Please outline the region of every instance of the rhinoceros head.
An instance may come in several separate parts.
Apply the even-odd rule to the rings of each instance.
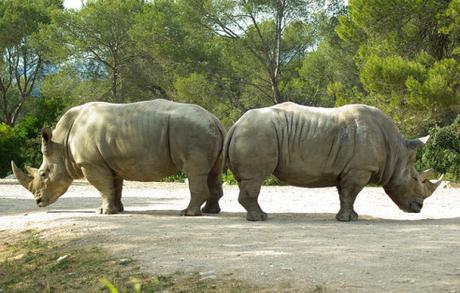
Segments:
[[[34,196],[36,202],[39,207],[44,207],[49,205],[56,201],[69,187],[73,180],[68,174],[65,167],[63,146],[60,144],[52,141],[52,131],[48,128],[44,128],[42,131],[42,148],[43,160],[39,169],[28,167],[26,166],[27,174],[20,170],[13,161],[11,163],[13,172],[20,184],[30,191]]]
[[[429,136],[423,138],[412,140],[406,142],[406,154],[402,154],[403,158],[401,161],[402,165],[400,170],[397,171],[389,183],[384,188],[386,192],[390,197],[398,206],[402,210],[406,212],[415,213],[420,212],[423,206],[423,201],[433,194],[433,193],[442,181],[442,175],[436,182],[432,182],[428,179],[433,175],[432,169],[418,173],[415,168],[416,153],[416,149],[424,146]]]

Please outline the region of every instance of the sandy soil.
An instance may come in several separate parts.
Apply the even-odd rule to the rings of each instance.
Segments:
[[[460,189],[439,189],[427,200],[421,214],[406,214],[399,210],[380,188],[365,188],[358,197],[355,208],[360,216],[360,221],[349,223],[336,222],[334,216],[340,206],[335,188],[309,189],[289,187],[263,187],[259,200],[263,209],[270,214],[267,222],[246,222],[243,208],[237,202],[237,186],[224,186],[225,196],[221,199],[222,214],[198,217],[180,217],[178,212],[188,204],[189,193],[186,184],[160,183],[125,183],[123,201],[127,212],[116,215],[97,215],[93,212],[99,204],[99,196],[95,189],[84,182],[75,182],[66,194],[52,206],[42,209],[37,208],[28,192],[11,180],[0,180],[0,245],[6,241],[6,235],[29,229],[44,229],[44,234],[51,239],[70,237],[78,245],[100,245],[121,258],[131,258],[138,261],[144,271],[164,274],[178,271],[189,272],[205,272],[212,271],[211,275],[241,279],[268,287],[302,291],[319,287],[330,291],[351,292],[460,292]]]

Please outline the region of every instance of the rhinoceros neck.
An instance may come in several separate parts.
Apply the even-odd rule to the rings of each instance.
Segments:
[[[53,137],[56,137],[56,142],[61,144],[63,147],[63,153],[65,168],[69,176],[73,179],[78,179],[83,178],[83,174],[81,170],[77,165],[70,150],[68,143],[72,128],[74,124],[75,118],[78,114],[78,112],[75,108],[68,111],[59,121],[54,132],[53,133]]]
[[[376,183],[385,187],[390,187],[396,184],[401,173],[405,168],[407,161],[407,155],[405,150],[405,146],[403,138],[396,129],[384,134],[385,140],[385,153],[386,151],[384,167],[382,166],[379,182]]]

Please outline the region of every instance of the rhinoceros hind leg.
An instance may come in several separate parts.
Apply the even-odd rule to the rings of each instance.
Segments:
[[[220,169],[217,173],[211,172],[208,176],[207,181],[210,194],[210,196],[205,205],[202,209],[202,212],[215,214],[220,212],[221,210],[219,204],[219,199],[223,196],[222,183],[220,173]]]
[[[200,209],[203,203],[208,199],[210,194],[207,183],[207,174],[203,175],[188,175],[189,181],[189,187],[191,194],[191,198],[189,204],[187,208],[181,212],[181,215],[190,216],[201,216],[202,214]]]
[[[246,219],[249,221],[265,221],[267,218],[267,213],[263,212],[259,205],[257,200],[259,195],[263,179],[255,179],[245,180],[247,179],[238,181],[240,191],[238,199],[239,203],[247,210],[247,214]]]
[[[340,209],[335,218],[339,221],[354,221],[358,219],[358,214],[354,210],[353,206],[358,193],[362,190],[364,186],[368,184],[371,174],[370,172],[363,171],[351,171],[341,178],[338,186],[337,186],[339,194],[340,200]]]
[[[339,221],[343,221],[347,222],[350,221],[354,221],[358,219],[358,214],[353,210],[342,210],[342,209],[337,213],[336,218]]]
[[[122,212],[124,211],[124,207],[121,201],[122,192],[123,184],[123,179],[117,178],[114,179],[115,194],[115,198],[114,205],[115,203],[115,208],[118,212]]]

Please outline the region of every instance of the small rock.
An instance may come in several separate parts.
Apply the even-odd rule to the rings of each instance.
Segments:
[[[215,272],[211,270],[212,271],[200,272],[199,271],[199,275],[202,276],[215,275]]]
[[[180,260],[182,263],[185,259],[184,258],[180,258]]]
[[[217,277],[214,271],[209,271],[205,272],[199,272],[200,277],[201,275],[200,281],[208,279],[213,279],[217,278]]]
[[[24,213],[23,216],[28,216],[28,213]],[[1,290],[0,292],[1,293]]]
[[[449,290],[449,293],[457,293],[457,291],[455,290]],[[1,290],[0,292],[1,293]]]
[[[57,259],[57,263],[59,263],[65,260],[70,256],[68,255],[63,255],[65,256],[61,256]]]
[[[122,259],[121,259],[117,262],[121,265],[126,265],[132,262],[132,259],[126,258]]]

